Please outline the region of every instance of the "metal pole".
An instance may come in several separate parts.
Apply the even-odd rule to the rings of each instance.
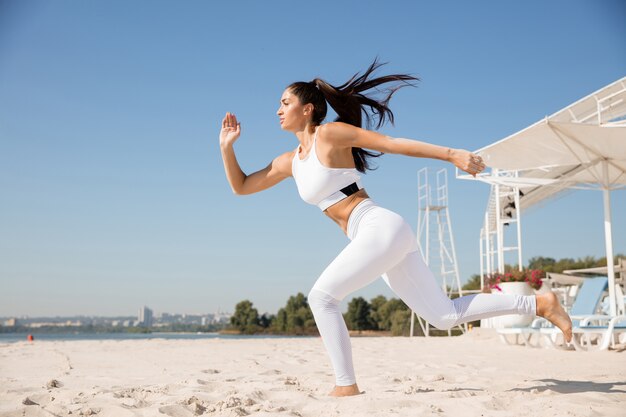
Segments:
[[[458,290],[459,296],[463,296],[462,287],[460,283],[460,280],[458,264],[456,254],[455,244],[454,237],[452,232],[451,219],[449,215],[449,211],[447,205],[445,209],[447,221],[448,231],[450,238],[450,242],[452,254],[452,260],[454,268],[455,273],[456,283]],[[482,258],[481,261],[482,264]]]
[[[522,257],[522,253],[521,230],[521,211],[519,193],[519,188],[516,187],[514,190],[515,194],[515,200],[514,198],[515,204],[516,215],[517,231],[517,237],[518,259],[519,271],[523,270]],[[517,171],[516,174],[517,177]]]
[[[610,195],[610,188],[608,172],[608,163],[606,160],[602,163],[603,167],[604,187],[603,186],[604,203],[604,220],[607,266],[609,289],[610,315],[615,317],[617,314],[615,287],[615,276],[613,252],[611,218]]]
[[[481,236],[479,240],[480,256],[480,287],[481,291],[483,290],[484,286],[484,256],[483,241],[484,227],[481,232]]]
[[[492,272],[492,264],[491,231],[489,227],[489,215],[490,209],[489,211],[489,207],[485,215],[485,239],[486,261],[486,272],[489,276]],[[484,287],[484,274],[481,278],[481,291]]]
[[[504,252],[503,245],[504,247],[503,236],[503,227],[501,217],[500,187],[500,185],[496,183],[495,187],[496,207],[496,227],[497,235],[496,233],[497,240],[496,244],[497,248],[497,254],[498,260],[497,271],[503,274],[504,270]]]

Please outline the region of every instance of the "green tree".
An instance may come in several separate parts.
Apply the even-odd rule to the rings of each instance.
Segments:
[[[389,331],[392,327],[392,316],[397,310],[403,311],[407,311],[409,310],[402,300],[394,298],[390,299],[378,309],[379,318],[378,327],[381,330],[385,330]]]
[[[556,261],[554,258],[537,256],[539,257],[534,257],[529,259],[528,264],[528,269],[534,269],[545,270],[548,268],[553,268],[556,263]]]
[[[410,332],[410,323],[411,311],[408,309],[398,309],[393,312],[390,318],[390,328],[392,335],[397,336],[408,336]]]
[[[379,323],[381,322],[380,309],[388,300],[383,295],[379,295],[374,298],[370,300],[370,319],[372,323],[374,330],[381,330]]]
[[[248,299],[240,302],[236,305],[234,314],[231,318],[231,323],[235,328],[243,333],[250,334],[257,332],[259,329],[259,317],[257,309],[253,308],[253,304]]]
[[[288,301],[285,307],[287,314],[287,330],[290,332],[301,333],[305,333],[308,327],[315,326],[312,312],[308,304],[306,296],[299,292],[296,296],[291,296]]]
[[[268,315],[267,313],[264,313],[259,319],[259,324],[262,328],[266,329],[270,327],[271,327],[272,323],[276,316],[272,315]]]
[[[558,261],[553,258],[537,256],[529,259],[528,266],[529,269],[540,269],[549,272],[561,273],[566,270],[591,268],[598,267],[603,267],[607,265],[606,257],[596,259],[594,256],[588,256],[576,259],[570,258],[563,258],[558,260]],[[616,254],[613,258],[617,261],[619,259],[624,258],[624,255],[620,254]]]
[[[370,317],[370,305],[363,297],[356,297],[351,300],[348,305],[348,310],[345,318],[349,328],[353,330],[370,330],[374,328],[373,324]]]
[[[471,277],[462,287],[463,290],[471,291],[474,290],[480,290],[481,288],[481,277],[479,274],[475,274],[471,276]]]
[[[271,324],[271,327],[273,331],[280,333],[285,333],[287,330],[287,313],[285,309],[281,308],[277,313],[274,319]]]
[[[605,257],[596,259],[594,256],[588,256],[576,259],[570,258],[564,258],[557,260],[553,258],[549,257],[536,256],[529,259],[527,269],[538,269],[546,272],[561,273],[566,270],[584,269],[586,268],[605,267],[607,262]],[[464,290],[475,290],[480,289],[480,275],[474,274],[470,279],[463,287]],[[519,266],[506,264],[505,271],[517,270]],[[615,262],[626,257],[622,254],[617,254],[614,256]]]
[[[312,312],[308,304],[306,296],[299,292],[298,294],[289,298],[285,307],[279,310],[272,324],[272,329],[280,333],[299,334],[307,334],[316,332],[317,330]]]

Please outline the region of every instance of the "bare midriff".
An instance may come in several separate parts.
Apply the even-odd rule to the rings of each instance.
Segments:
[[[349,196],[335,204],[327,208],[324,212],[328,217],[338,224],[345,234],[347,235],[347,228],[350,215],[355,207],[361,202],[369,197],[365,189],[362,189],[357,192]]]

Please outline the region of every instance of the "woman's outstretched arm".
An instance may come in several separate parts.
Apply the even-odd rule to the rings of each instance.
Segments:
[[[480,173],[485,167],[480,157],[466,150],[450,148],[410,139],[394,138],[376,132],[363,129],[347,124],[339,122],[335,122],[325,125],[326,132],[325,136],[334,142],[337,146],[356,147],[370,149],[385,153],[407,155],[407,156],[445,160],[452,163],[460,169],[472,175]]]
[[[233,145],[240,135],[241,129],[235,115],[231,113],[227,113],[222,122],[222,127],[220,133],[220,146],[226,175],[233,192],[238,195],[252,194],[270,188],[291,175],[291,159],[293,156],[293,152],[287,152],[275,158],[267,167],[252,174],[246,175],[241,168],[236,158]]]

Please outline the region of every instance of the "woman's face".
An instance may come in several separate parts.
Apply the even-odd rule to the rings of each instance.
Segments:
[[[280,120],[280,125],[283,130],[293,131],[302,130],[311,119],[313,107],[311,104],[302,105],[298,97],[292,93],[288,88],[283,93],[280,100],[280,106],[277,112]]]

